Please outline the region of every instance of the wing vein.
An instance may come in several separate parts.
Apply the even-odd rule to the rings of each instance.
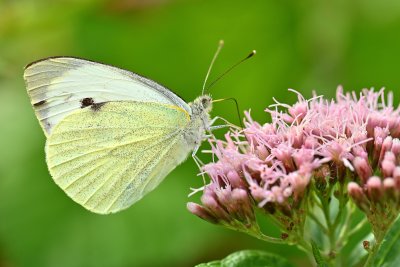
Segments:
[[[170,134],[164,138],[157,142],[145,148],[142,152],[142,154],[151,148],[167,140],[177,133],[179,131],[173,132],[175,133]],[[123,172],[119,172],[119,173],[118,177],[122,177],[131,166],[138,160],[136,156],[135,160],[133,160],[128,164],[127,165]],[[103,188],[103,186],[107,183],[109,179],[103,183],[96,191],[91,197],[93,197],[95,194],[96,193]],[[98,201],[98,202],[95,208],[103,201],[105,197]],[[120,179],[116,179],[116,181],[112,184],[114,184]]]
[[[156,153],[146,162],[137,173],[137,174],[139,173],[148,166],[149,162],[151,162],[155,157],[159,156],[159,160],[153,164],[156,165],[157,165],[166,153],[170,151],[171,147],[173,147],[179,139],[177,137],[175,141],[174,139],[174,142],[170,142],[172,143],[167,147],[168,149],[160,155]],[[117,196],[111,203],[107,209],[107,212],[110,212],[110,210],[117,200],[123,195],[124,191],[121,190],[121,191]],[[130,184],[137,176],[137,175],[133,177],[126,183],[125,184],[126,186]],[[149,182],[149,179],[147,179],[147,183],[142,187],[145,188]]]
[[[68,188],[74,184],[83,177],[85,177],[89,174],[96,170],[104,165],[104,164],[102,161],[101,164],[95,165],[95,167],[91,169],[87,172],[84,174],[80,174],[76,179],[71,182],[66,186],[62,189],[64,190],[68,190]],[[88,164],[89,163],[94,161],[98,161],[100,159],[104,159],[104,155],[103,157],[95,159],[91,161],[89,161],[83,165],[79,167],[79,168],[83,166]]]

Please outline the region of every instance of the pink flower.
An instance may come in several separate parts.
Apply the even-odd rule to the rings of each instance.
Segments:
[[[245,129],[233,130],[225,135],[225,141],[217,140],[210,140],[213,154],[217,161],[204,166],[204,170],[212,180],[205,188],[203,197],[213,194],[212,198],[216,200],[225,212],[219,211],[214,203],[202,201],[208,213],[194,212],[201,217],[208,218],[208,214],[228,222],[227,214],[235,214],[239,211],[233,207],[233,192],[239,188],[242,199],[247,197],[244,213],[248,214],[252,203],[270,214],[279,213],[278,219],[285,224],[293,223],[295,219],[293,212],[301,213],[304,201],[309,194],[310,183],[314,182],[318,190],[323,190],[327,183],[333,184],[338,183],[344,185],[348,183],[348,194],[364,212],[368,212],[374,204],[385,199],[388,195],[400,204],[400,108],[393,108],[392,93],[385,99],[383,89],[378,91],[363,89],[359,96],[355,92],[343,94],[343,88],[339,87],[336,94],[336,101],[325,99],[321,96],[315,96],[308,100],[293,90],[298,96],[298,102],[291,106],[277,102],[265,111],[270,114],[272,119],[270,123],[261,124],[252,120],[250,113],[246,113]],[[300,226],[304,220],[304,216],[300,220]],[[381,177],[373,176],[378,173]],[[191,210],[195,210],[192,205]]]

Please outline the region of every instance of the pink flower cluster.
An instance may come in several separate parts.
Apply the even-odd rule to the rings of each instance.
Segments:
[[[242,196],[249,197],[248,206],[252,203],[272,214],[277,210],[290,218],[294,209],[298,209],[309,190],[312,181],[316,181],[316,185],[322,187],[326,184],[349,183],[348,188],[351,197],[358,203],[363,199],[362,204],[365,210],[372,199],[382,195],[384,191],[400,192],[400,113],[400,108],[393,108],[393,97],[390,92],[385,99],[383,90],[364,89],[361,93],[344,93],[340,86],[336,94],[336,101],[317,96],[306,101],[298,92],[298,102],[291,106],[277,102],[265,110],[272,116],[272,122],[263,124],[253,121],[248,112],[246,116],[245,128],[227,133],[224,140],[211,140],[213,154],[219,160],[204,166],[204,170],[212,180],[205,188],[201,206],[193,203],[189,204],[189,210],[197,215],[207,216],[217,222],[222,218],[215,213],[216,206],[225,211],[225,217],[229,217],[228,203],[222,202],[220,196],[228,189],[232,192],[240,190]],[[213,198],[214,207],[210,207],[210,198]]]

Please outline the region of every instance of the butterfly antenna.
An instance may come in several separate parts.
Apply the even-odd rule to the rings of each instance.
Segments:
[[[239,120],[241,128],[243,129],[244,127],[240,113],[239,105],[238,102],[235,98],[231,97],[232,98],[226,98],[214,100],[212,101],[213,103],[218,102],[226,101],[227,100],[231,100],[235,102],[237,113]]]
[[[256,50],[253,50],[250,54],[235,64],[229,68],[213,81],[206,89],[207,91],[217,82],[223,77],[236,67],[248,59],[252,57],[256,54]]]
[[[218,47],[214,55],[207,72],[203,85],[202,90],[202,94],[200,95],[204,95],[206,83],[208,79],[210,73],[215,61],[219,54],[224,44],[224,41],[220,39]]]

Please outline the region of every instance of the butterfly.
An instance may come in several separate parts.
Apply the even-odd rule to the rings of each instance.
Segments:
[[[129,207],[158,186],[165,176],[186,159],[190,152],[196,151],[210,129],[211,122],[209,113],[212,107],[212,98],[208,95],[201,95],[191,103],[187,103],[170,90],[151,80],[129,71],[100,63],[72,57],[53,57],[31,63],[25,68],[24,77],[28,94],[38,120],[47,138],[45,148],[47,165],[50,173],[55,182],[68,196],[88,210],[101,214],[115,213]]]

